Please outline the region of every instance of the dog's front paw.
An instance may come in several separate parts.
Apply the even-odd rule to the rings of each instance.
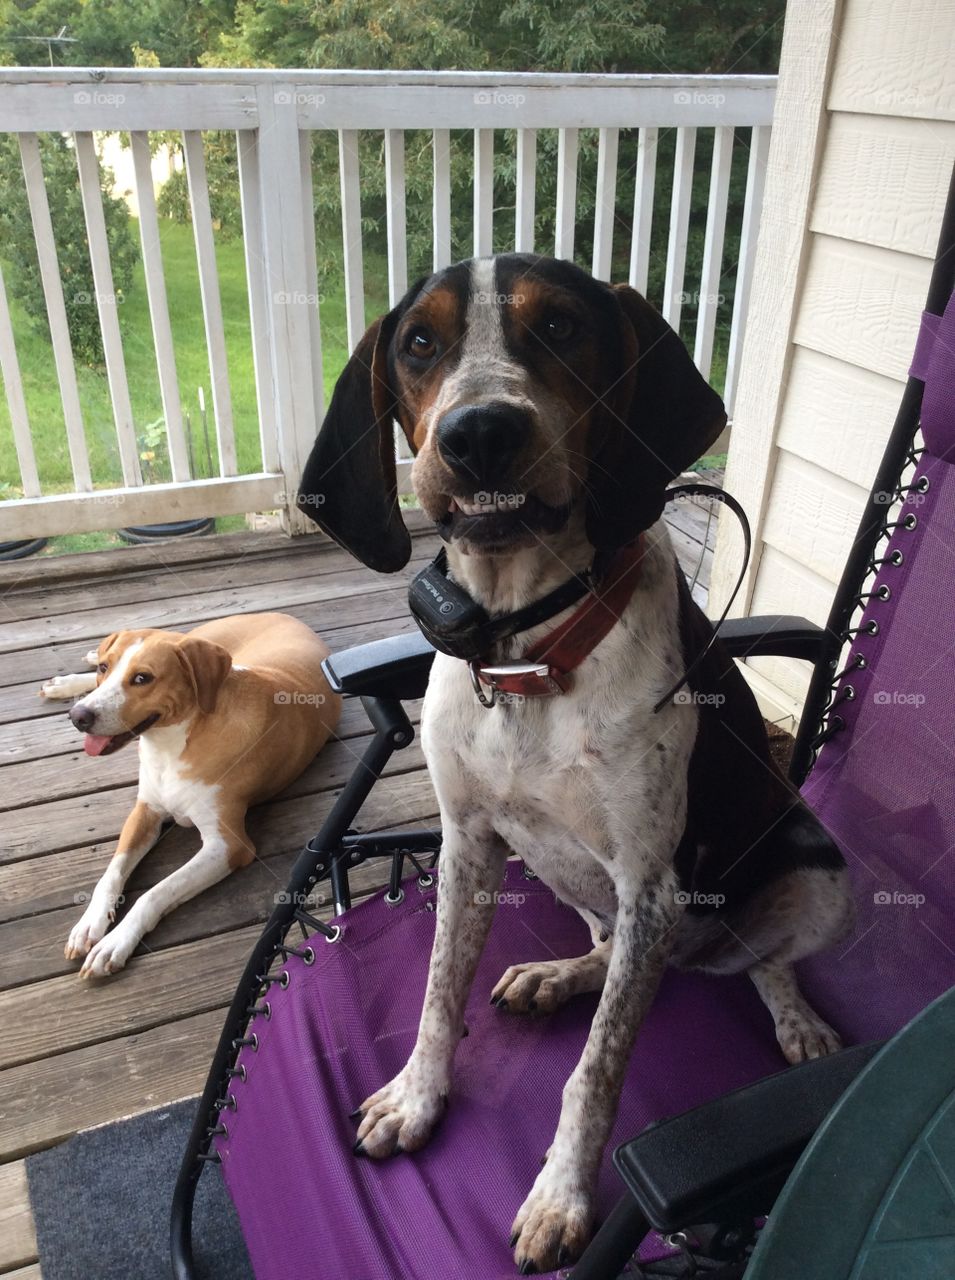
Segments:
[[[561,1170],[549,1159],[539,1174],[531,1191],[518,1213],[513,1225],[511,1241],[517,1266],[521,1275],[548,1272],[571,1263],[580,1256],[590,1236],[594,1214],[593,1194],[582,1186],[571,1170]]]
[[[394,1079],[363,1102],[358,1110],[361,1116],[354,1153],[380,1159],[407,1151],[414,1151],[424,1146],[443,1113],[447,1102],[447,1089],[425,1079],[424,1074],[406,1066]]]
[[[79,959],[86,956],[94,945],[103,938],[116,914],[106,905],[98,901],[94,896],[83,915],[70,932],[64,951],[65,959],[70,960]]]
[[[105,977],[118,972],[123,969],[139,941],[139,934],[124,928],[125,921],[94,945],[84,961],[79,974],[80,978]]]
[[[842,1041],[836,1032],[818,1015],[807,1006],[805,1012],[799,1011],[783,1015],[777,1025],[777,1039],[787,1061],[794,1065],[837,1052],[842,1048]]]

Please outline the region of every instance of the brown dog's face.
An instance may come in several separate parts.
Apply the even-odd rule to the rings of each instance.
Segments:
[[[341,377],[302,482],[299,504],[331,535],[373,567],[391,571],[406,562],[411,545],[397,509],[391,423],[397,421],[415,453],[412,482],[419,501],[444,539],[469,555],[503,555],[560,529],[577,507],[585,509],[587,536],[595,547],[617,547],[631,540],[661,514],[666,483],[715,439],[726,420],[720,402],[695,369],[680,339],[634,290],[599,283],[571,263],[513,254],[457,264],[416,285],[393,311],[370,327]]]
[[[218,691],[231,666],[231,657],[221,646],[191,636],[150,629],[116,632],[99,645],[96,688],[71,707],[69,714],[74,726],[86,735],[84,746],[89,755],[110,754],[156,726],[178,724],[198,711],[212,711]]]

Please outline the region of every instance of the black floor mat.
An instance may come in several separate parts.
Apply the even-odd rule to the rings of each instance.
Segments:
[[[189,1100],[130,1119],[82,1133],[61,1145],[28,1158],[27,1169],[31,1201],[37,1232],[40,1264],[44,1280],[169,1280],[171,1269],[169,1247],[169,1219],[173,1189],[195,1111],[196,1100]],[[213,1164],[201,1176],[196,1200],[193,1237],[196,1274],[202,1280],[252,1280],[252,1273],[238,1223],[217,1166]]]

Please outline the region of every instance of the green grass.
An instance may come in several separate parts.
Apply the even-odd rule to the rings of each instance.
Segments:
[[[98,531],[81,534],[65,535],[51,538],[45,548],[38,554],[43,557],[92,551],[125,548],[130,545],[115,533],[107,531]],[[245,516],[216,517],[214,533],[225,533],[240,532],[247,528]]]
[[[209,374],[192,227],[163,220],[159,226],[182,409],[191,418],[196,477],[209,475],[196,389],[204,388],[214,475],[217,469]],[[52,350],[46,327],[35,327],[18,301],[11,299],[13,325],[41,484],[45,493],[73,491],[72,474]],[[261,464],[243,246],[241,239],[219,240],[216,247],[239,469],[243,474],[260,470]],[[163,416],[142,263],[122,307],[121,322],[128,381],[137,434]],[[122,478],[105,368],[77,367],[79,394],[95,487],[120,486]],[[344,297],[340,287],[327,286],[321,305],[324,382],[327,396],[348,355]],[[19,496],[19,473],[6,402],[0,398],[0,492],[9,497]],[[376,260],[366,263],[366,307],[369,317],[387,309],[386,271]],[[144,467],[147,479],[169,479],[163,446]]]
[[[160,229],[168,301],[183,412],[191,417],[195,476],[218,474],[209,375],[192,227],[162,219]],[[22,305],[11,298],[13,324],[37,463],[44,493],[72,492],[73,484],[59,391],[48,330],[32,325]],[[216,247],[239,468],[242,473],[259,471],[261,464],[243,245],[241,239],[218,239]],[[162,410],[143,271],[141,262],[121,311],[124,352],[137,435],[162,416]],[[81,404],[95,487],[110,487],[123,484],[105,369],[82,366],[77,371]],[[322,285],[321,316],[324,385],[327,402],[336,379],[348,356],[344,296],[339,273]],[[6,400],[0,395],[0,500],[20,496],[19,475]],[[388,309],[386,263],[365,253],[366,313],[369,318]],[[45,555],[126,545],[110,532],[52,538]],[[170,478],[162,443],[144,465],[145,478],[158,481]],[[719,387],[725,375],[726,334],[718,329],[711,381]],[[199,386],[205,390],[213,468],[209,471],[197,396]],[[217,521],[218,532],[244,527],[242,516]],[[702,459],[696,468],[726,464],[723,455]]]

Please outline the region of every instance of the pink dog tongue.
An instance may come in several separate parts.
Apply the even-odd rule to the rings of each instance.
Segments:
[[[97,756],[103,752],[112,740],[111,736],[94,735],[87,733],[84,737],[84,749],[86,753],[92,756]]]

